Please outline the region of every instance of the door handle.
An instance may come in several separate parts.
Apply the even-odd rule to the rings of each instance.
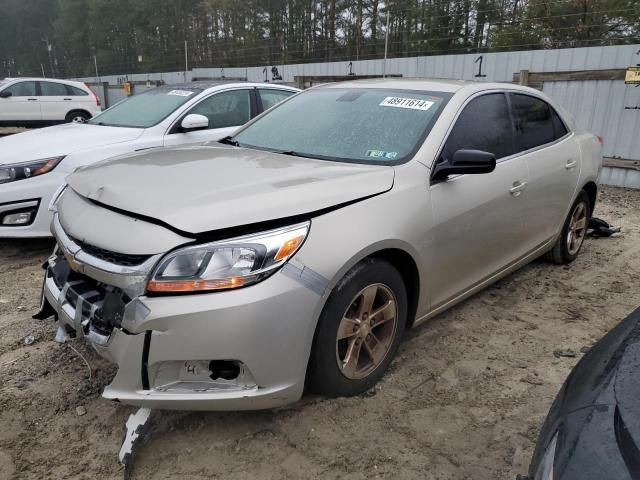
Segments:
[[[519,196],[526,187],[527,183],[528,182],[524,182],[516,181],[513,185],[509,190],[509,191],[514,197]]]
[[[577,165],[577,161],[575,160],[570,159],[566,161],[565,168],[568,170],[573,168]]]
[[[28,101],[37,101],[37,98],[28,98]]]
[[[65,98],[62,100],[66,101],[70,101],[73,99],[69,98]]]

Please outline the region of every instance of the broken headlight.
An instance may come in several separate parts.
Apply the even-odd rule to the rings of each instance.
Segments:
[[[58,156],[16,164],[4,165],[0,166],[0,184],[29,178],[42,175],[51,171],[61,162],[64,156]]]
[[[256,283],[266,278],[287,262],[298,250],[308,234],[310,221],[294,226],[228,240],[187,247],[170,253],[161,260],[152,275],[146,290],[151,293],[167,293],[202,292],[238,288]]]

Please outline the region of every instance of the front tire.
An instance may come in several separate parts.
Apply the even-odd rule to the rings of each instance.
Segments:
[[[570,211],[565,221],[560,235],[549,254],[550,259],[557,264],[568,264],[574,261],[577,257],[582,247],[587,231],[591,210],[590,200],[588,194],[583,190],[581,190]]]
[[[368,390],[381,379],[396,353],[407,323],[407,293],[402,277],[395,267],[383,260],[367,259],[354,266],[333,290],[320,317],[315,336],[309,364],[308,385],[312,391],[332,397],[357,395]]]

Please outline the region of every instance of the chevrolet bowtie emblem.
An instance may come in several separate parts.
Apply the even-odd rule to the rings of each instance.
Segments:
[[[81,273],[82,267],[81,269],[81,264],[77,261],[75,259],[72,255],[68,254],[64,254],[70,267],[73,271]]]

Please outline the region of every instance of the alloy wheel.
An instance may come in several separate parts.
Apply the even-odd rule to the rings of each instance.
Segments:
[[[373,284],[364,288],[356,295],[347,309],[339,325],[336,342],[336,357],[340,371],[345,377],[355,380],[364,378],[371,374],[385,359],[394,341],[397,331],[398,312],[397,302],[394,294],[389,287],[382,284]]]
[[[588,223],[587,205],[583,202],[577,204],[572,212],[566,239],[568,252],[571,256],[575,256],[580,249],[586,235]]]

